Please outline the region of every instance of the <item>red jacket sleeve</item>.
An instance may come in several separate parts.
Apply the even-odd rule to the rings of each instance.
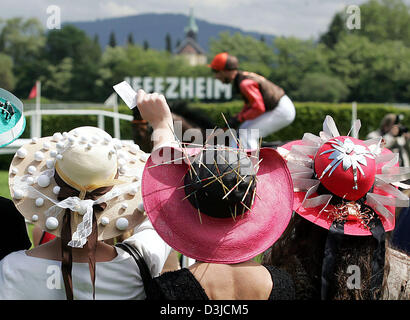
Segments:
[[[245,79],[239,85],[241,93],[247,98],[248,102],[244,107],[242,111],[238,115],[238,119],[242,122],[246,120],[250,120],[255,118],[264,113],[266,111],[262,95],[259,89],[258,83],[254,81],[249,79]]]

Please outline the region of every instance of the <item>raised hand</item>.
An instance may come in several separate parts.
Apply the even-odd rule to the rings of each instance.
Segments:
[[[154,149],[160,145],[170,143],[175,141],[173,130],[174,130],[173,123],[172,115],[169,107],[164,96],[161,94],[155,93],[149,94],[140,88],[137,92],[137,106],[143,119],[148,121],[150,123],[154,130],[152,137],[154,144]]]

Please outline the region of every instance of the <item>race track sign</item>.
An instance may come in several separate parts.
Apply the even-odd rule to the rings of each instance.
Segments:
[[[232,88],[231,84],[224,84],[218,80],[211,77],[133,77],[126,77],[125,81],[130,84],[133,90],[136,91],[141,88],[147,93],[156,92],[162,94],[164,94],[167,99],[197,99],[202,100],[206,99],[211,100],[230,100],[232,97]]]

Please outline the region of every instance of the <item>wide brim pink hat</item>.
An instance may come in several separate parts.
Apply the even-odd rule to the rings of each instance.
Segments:
[[[259,159],[261,159],[257,173],[256,196],[250,211],[234,218],[214,218],[202,213],[198,214],[198,210],[187,200],[183,200],[186,196],[183,186],[185,176],[189,169],[189,165],[184,162],[179,164],[172,163],[156,165],[152,158],[157,154],[163,152],[164,147],[153,152],[147,162],[143,173],[142,184],[142,195],[145,210],[154,227],[163,240],[177,251],[191,258],[205,262],[233,264],[249,260],[266,250],[280,237],[286,228],[292,215],[293,199],[293,187],[290,173],[283,158],[273,149],[267,148],[260,149]],[[190,156],[195,156],[203,150],[199,148],[186,148]]]
[[[294,210],[302,217],[315,224],[329,230],[335,218],[331,213],[335,211],[335,206],[330,202],[330,198],[336,196],[330,192],[323,194],[316,192],[308,193],[310,188],[315,181],[323,183],[313,170],[309,177],[306,170],[304,173],[303,167],[315,168],[315,161],[321,147],[331,139],[335,137],[339,139],[344,138],[336,134],[327,133],[323,131],[320,138],[307,133],[302,140],[292,141],[278,148],[279,153],[286,159],[291,172],[295,187],[294,194]],[[398,190],[398,182],[404,179],[409,173],[405,168],[400,168],[397,162],[398,157],[389,150],[380,145],[382,139],[365,140],[362,145],[368,145],[374,157],[375,168],[373,177],[363,176],[363,180],[371,180],[372,188],[364,190],[364,197],[360,193],[360,184],[357,190],[365,204],[372,208],[380,219],[386,232],[395,229],[395,208],[408,205],[408,198]],[[358,236],[368,236],[372,235],[371,231],[367,228],[362,220],[350,214],[344,224],[344,234]],[[351,178],[350,168],[343,172],[341,167],[339,174],[335,171],[334,186],[326,189],[334,191],[344,187],[340,180],[343,174]],[[306,205],[306,200],[317,199],[318,206]],[[305,182],[308,187],[297,188]],[[350,138],[360,144],[357,139]]]

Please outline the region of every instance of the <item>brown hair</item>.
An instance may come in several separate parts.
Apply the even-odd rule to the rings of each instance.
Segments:
[[[290,223],[287,229],[264,257],[263,263],[274,265],[288,272],[293,278],[295,285],[296,299],[321,299],[321,285],[322,265],[328,230],[320,227],[294,213]],[[370,286],[372,271],[371,265],[374,251],[377,246],[377,241],[371,236],[352,236],[344,235],[336,256],[334,278],[329,284],[329,299],[336,300],[368,300],[376,298],[381,288],[372,292]],[[349,266],[357,266],[360,273],[360,288],[349,289],[348,284],[349,279],[352,275],[348,270]],[[388,263],[386,262],[385,275],[388,271]]]
[[[380,128],[382,132],[383,135],[390,131],[391,128],[395,123],[397,117],[396,114],[392,113],[387,113],[383,118],[380,123]]]

